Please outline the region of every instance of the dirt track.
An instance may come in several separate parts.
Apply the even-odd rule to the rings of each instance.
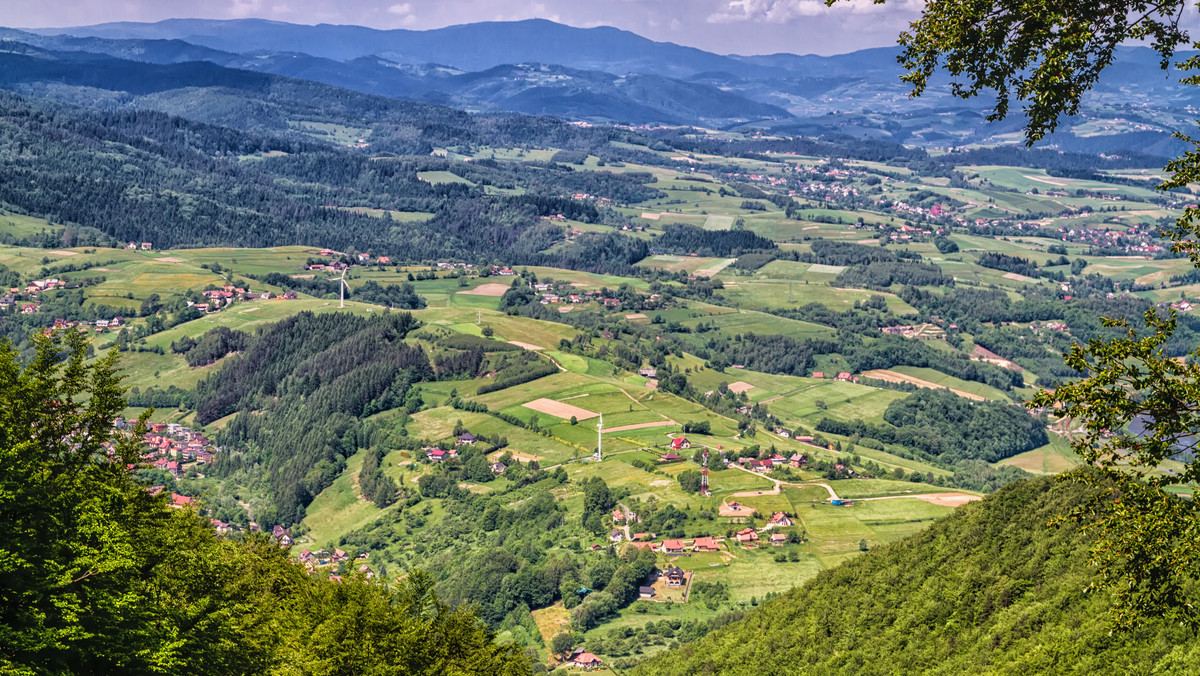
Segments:
[[[600,416],[599,413],[593,412],[585,409],[561,402],[545,398],[540,398],[527,403],[522,406],[560,418],[567,419],[574,417],[578,420],[584,420]]]
[[[961,493],[933,493],[931,494],[919,494],[887,496],[860,499],[859,501],[868,501],[909,498],[918,499],[933,504],[945,506],[957,507],[970,502],[982,500],[980,496]]]
[[[510,287],[504,284],[490,283],[480,285],[480,286],[474,289],[459,291],[456,293],[464,295],[475,295],[497,297],[502,296]]]
[[[947,389],[957,395],[969,399],[977,401],[986,401],[985,397],[975,394],[951,388],[944,387],[935,383],[889,370],[876,369],[862,373],[865,377],[896,383],[907,383],[926,388],[937,389]]]
[[[635,424],[621,426],[603,429],[603,433],[618,432],[656,427],[673,426],[679,424],[672,420],[659,421]]]

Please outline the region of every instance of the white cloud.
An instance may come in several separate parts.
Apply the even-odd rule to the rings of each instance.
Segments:
[[[708,23],[731,23],[747,21],[753,22],[783,24],[800,18],[857,14],[871,14],[895,10],[906,12],[919,11],[924,5],[924,0],[903,0],[882,5],[872,0],[841,0],[830,6],[823,0],[728,0],[724,8],[710,15],[707,19]]]
[[[229,15],[233,18],[245,18],[259,16],[262,14],[262,4],[261,0],[232,0]]]
[[[410,26],[416,23],[417,18],[413,11],[412,3],[405,2],[388,6],[387,13],[401,17],[400,25]]]

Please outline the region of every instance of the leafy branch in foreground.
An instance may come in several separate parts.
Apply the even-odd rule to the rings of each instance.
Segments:
[[[1198,620],[1184,585],[1200,572],[1200,506],[1193,500],[1183,500],[1167,490],[1200,480],[1196,432],[1200,427],[1200,365],[1169,358],[1162,349],[1175,327],[1175,315],[1149,311],[1144,315],[1145,330],[1134,329],[1126,320],[1104,319],[1105,326],[1124,329],[1124,337],[1091,340],[1086,346],[1075,344],[1065,359],[1067,364],[1088,377],[1035,395],[1032,405],[1061,408],[1061,414],[1082,430],[1071,445],[1089,467],[1067,475],[1070,479],[1106,489],[1073,511],[1069,516],[1096,534],[1091,557],[1100,570],[1100,584],[1114,592],[1114,618],[1119,626],[1132,626],[1145,617],[1177,615],[1190,623]],[[1182,471],[1162,471],[1164,461],[1187,457]]]
[[[1199,621],[1186,587],[1200,569],[1200,512],[1196,503],[1169,492],[1200,480],[1200,458],[1195,453],[1200,423],[1200,366],[1169,358],[1164,348],[1175,329],[1175,315],[1146,312],[1141,329],[1122,319],[1104,319],[1107,329],[1125,329],[1124,337],[1091,339],[1086,346],[1074,344],[1065,361],[1083,378],[1037,394],[1032,405],[1056,409],[1084,431],[1071,444],[1089,467],[1068,476],[1104,489],[1103,494],[1072,514],[1097,536],[1091,557],[1102,573],[1098,585],[1112,589],[1116,624],[1131,627],[1154,615],[1177,615],[1189,622]],[[967,99],[989,89],[996,97],[990,120],[1006,118],[1012,99],[1024,103],[1026,142],[1031,145],[1055,129],[1061,116],[1076,114],[1081,100],[1115,59],[1117,47],[1127,40],[1144,40],[1158,53],[1164,71],[1178,47],[1190,40],[1180,21],[1191,3],[1181,0],[930,0],[898,42],[906,48],[899,60],[908,71],[902,78],[919,97],[939,70],[950,74],[952,94]],[[1191,208],[1161,235],[1173,240],[1172,251],[1186,254],[1200,267],[1200,209]],[[1175,136],[1196,146],[1165,167],[1172,175],[1159,189],[1181,188],[1200,181],[1200,143],[1180,133]],[[1171,458],[1182,461],[1184,469],[1173,474],[1162,465]],[[1200,56],[1179,64],[1185,71],[1200,68]],[[1200,85],[1200,75],[1183,79],[1186,84]]]

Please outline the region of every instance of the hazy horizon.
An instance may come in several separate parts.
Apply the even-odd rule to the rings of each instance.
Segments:
[[[354,25],[384,30],[397,29],[426,30],[486,21],[512,21],[539,18],[582,28],[613,26],[659,42],[670,42],[721,54],[836,54],[894,45],[897,36],[917,15],[923,1],[903,0],[878,6],[869,0],[848,0],[827,8],[821,0],[595,0],[589,3],[555,0],[529,3],[516,0],[390,0],[300,1],[229,0],[225,2],[198,3],[193,0],[128,0],[116,3],[99,0],[78,0],[69,4],[60,0],[11,0],[0,8],[0,24],[16,28],[59,29],[117,22],[157,22],[170,19],[258,19],[308,25],[327,24]]]

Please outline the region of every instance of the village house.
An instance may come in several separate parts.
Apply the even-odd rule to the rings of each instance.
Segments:
[[[676,539],[672,539],[670,540],[664,540],[662,544],[662,552],[668,554],[676,554],[683,553],[685,549],[684,541]]]
[[[697,537],[694,542],[693,551],[700,552],[714,552],[719,551],[720,547],[714,538],[710,537]]]
[[[793,525],[793,521],[783,512],[775,512],[770,519],[770,525],[774,527],[789,527]]]
[[[667,452],[667,453],[660,457],[659,462],[677,462],[683,460],[681,456],[677,454],[672,451]]]
[[[752,528],[746,528],[735,534],[735,539],[742,544],[747,544],[757,542],[758,538],[758,533]]]
[[[805,464],[806,464],[806,456],[798,453],[794,453],[789,459],[789,464],[795,468],[799,468]]]
[[[275,525],[272,531],[272,537],[282,546],[290,546],[293,544],[293,540],[287,530],[282,525]]]
[[[770,544],[773,546],[781,546],[787,542],[787,535],[782,533],[775,533],[770,536]]]
[[[172,493],[169,506],[180,509],[190,507],[195,503],[194,498],[187,496]]]
[[[335,548],[334,553],[330,560],[333,564],[340,563],[349,560],[349,555],[343,550]]]
[[[676,450],[686,449],[691,447],[691,442],[685,437],[672,438],[671,449]]]
[[[573,656],[568,663],[569,666],[573,666],[585,670],[592,670],[600,668],[604,662],[599,657],[589,652],[583,652],[576,656]]]
[[[618,543],[624,538],[623,533],[619,530],[615,529],[610,532],[608,538],[611,542]]]
[[[639,598],[644,599],[652,599],[655,595],[655,589],[651,586],[639,586]]]
[[[492,473],[496,476],[503,475],[506,470],[506,466],[499,462],[492,462],[489,467]]]
[[[665,572],[665,576],[667,579],[667,586],[674,587],[680,587],[684,585],[686,581],[686,573],[680,568],[676,566],[672,566]]]
[[[456,443],[459,445],[473,445],[477,441],[477,437],[469,432],[464,432],[457,438]]]
[[[443,461],[446,457],[446,451],[439,449],[428,450],[427,456],[430,461],[435,462],[439,462]]]
[[[642,368],[638,370],[638,374],[644,377],[651,378],[657,378],[657,369],[653,368]]]

